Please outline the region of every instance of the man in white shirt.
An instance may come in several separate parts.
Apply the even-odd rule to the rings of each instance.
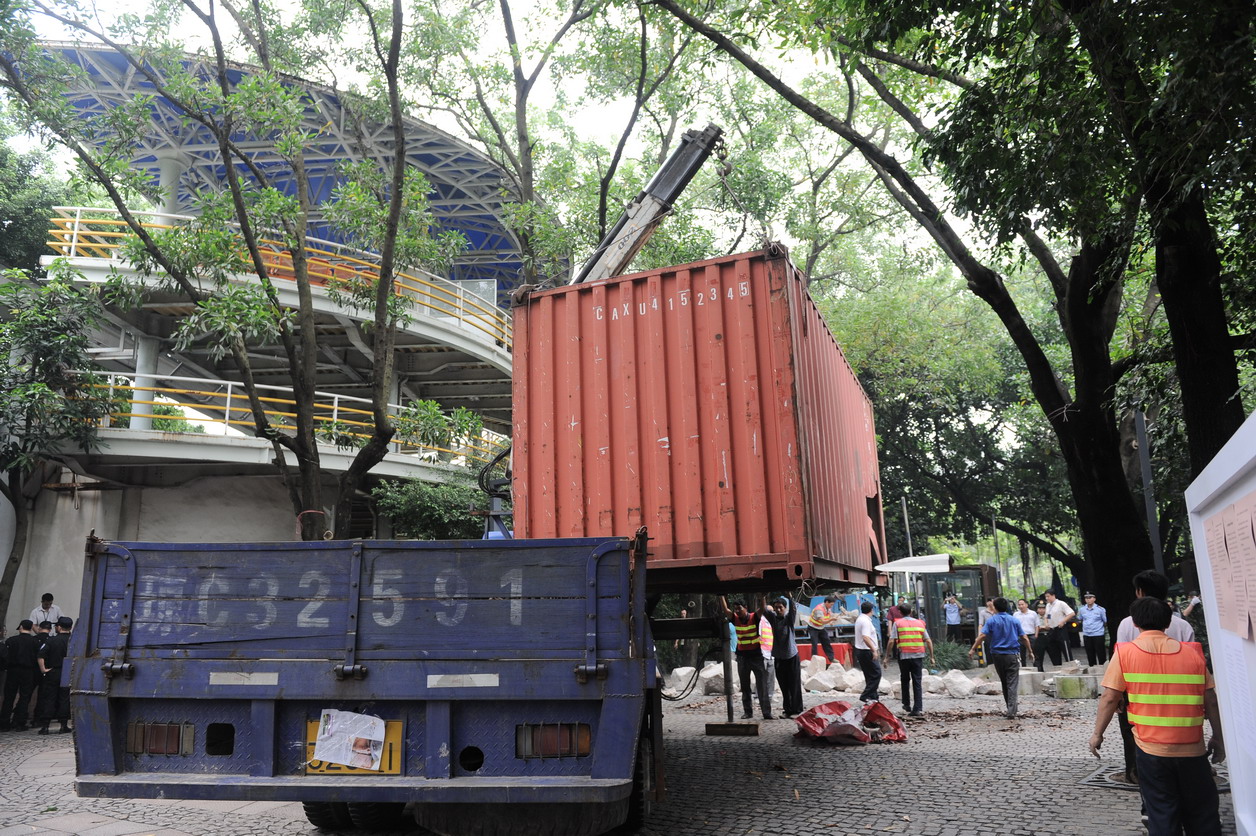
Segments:
[[[33,609],[29,617],[34,625],[38,625],[42,622],[47,621],[55,625],[63,614],[60,608],[54,602],[54,596],[50,593],[43,593],[41,600],[41,605]]]
[[[1026,599],[1020,598],[1017,603],[1018,610],[1013,615],[1021,625],[1023,633],[1028,637],[1031,648],[1021,647],[1021,663],[1024,667],[1028,662],[1028,656],[1032,655],[1032,644],[1038,633],[1038,614],[1030,608]]]
[[[855,659],[864,675],[866,684],[860,698],[864,702],[877,700],[882,672],[879,654],[879,632],[871,616],[873,605],[870,601],[864,601],[859,609],[861,613],[855,622]]]
[[[1169,583],[1167,577],[1153,570],[1144,570],[1134,576],[1133,581],[1136,598],[1153,597],[1167,601]],[[1178,641],[1191,642],[1195,640],[1194,630],[1187,621],[1174,610],[1169,628],[1164,631],[1167,636]],[[1116,642],[1132,642],[1140,633],[1130,616],[1126,616],[1118,626]]]
[[[1074,610],[1065,602],[1058,599],[1052,590],[1045,593],[1047,626],[1049,633],[1047,648],[1052,664],[1058,666],[1068,656],[1067,647],[1068,636],[1067,625],[1075,615]]]

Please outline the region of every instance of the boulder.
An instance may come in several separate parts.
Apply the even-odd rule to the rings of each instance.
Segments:
[[[683,691],[689,683],[695,673],[696,669],[692,667],[679,667],[674,669],[666,676],[664,684],[665,689],[678,693]]]
[[[828,665],[828,671],[839,676],[844,673],[847,669],[838,659]]]
[[[827,669],[828,663],[822,655],[817,654],[811,657],[803,667],[802,673],[804,680],[808,676],[823,672]]]
[[[1062,674],[1071,675],[1079,673],[1083,666],[1078,660],[1069,660],[1064,662],[1063,662],[1057,670],[1057,673]]]
[[[866,685],[866,680],[862,671],[857,668],[853,668],[845,672],[840,681],[843,688],[848,691],[862,692]]]
[[[804,676],[802,685],[804,689],[810,691],[825,692],[835,690],[838,684],[834,675],[826,671],[822,671],[808,676]]]
[[[947,694],[952,697],[965,699],[971,697],[976,687],[971,679],[958,670],[952,670],[942,677],[942,681]]]
[[[1099,694],[1099,677],[1093,676],[1070,676],[1060,675],[1055,678],[1056,696],[1063,699],[1096,699]]]
[[[699,683],[697,687],[703,695],[721,695],[725,693],[723,666],[719,663],[708,663],[699,674]],[[735,674],[732,683],[732,693],[738,693],[738,683]]]
[[[945,686],[941,677],[930,674],[926,674],[922,676],[922,687],[924,692],[935,694],[945,692]]]
[[[1002,689],[1001,683],[982,680],[977,682],[974,693],[982,695],[1002,695]]]
[[[880,681],[878,687],[878,693],[881,695],[889,695],[891,692],[891,685],[884,676]]]
[[[901,681],[896,681],[891,684],[890,693],[891,698],[897,700],[901,700],[902,694],[902,690]]]

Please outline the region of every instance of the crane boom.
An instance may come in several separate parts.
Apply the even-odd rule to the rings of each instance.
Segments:
[[[627,207],[615,225],[597,247],[593,255],[573,278],[571,284],[607,279],[622,274],[662,221],[703,163],[707,160],[722,136],[722,129],[710,123],[703,131],[691,130],[685,132],[680,143],[640,194]]]

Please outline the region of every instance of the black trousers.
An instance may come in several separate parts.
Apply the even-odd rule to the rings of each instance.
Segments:
[[[1004,698],[1008,717],[1015,717],[1018,711],[1018,698],[1020,659],[1018,653],[991,653],[993,664],[1000,678]]]
[[[1087,656],[1087,662],[1088,666],[1092,666],[1105,664],[1107,660],[1107,651],[1106,636],[1101,635],[1099,636],[1083,636],[1083,642]]]
[[[736,651],[736,658],[744,713],[753,714],[751,675],[754,674],[754,692],[757,696],[764,718],[771,716],[771,706],[768,693],[766,669],[762,653],[757,645],[750,651]]]
[[[923,696],[922,681],[924,657],[908,658],[904,659],[900,657],[899,661],[901,690],[904,709],[910,713],[918,713],[923,711]]]
[[[0,729],[6,729],[16,726],[25,726],[29,717],[29,704],[36,685],[37,668],[14,668],[8,669],[4,690],[3,703],[0,707]]]
[[[1221,836],[1218,791],[1206,756],[1192,757],[1164,757],[1149,755],[1140,748],[1136,752],[1140,794],[1148,820],[1149,836],[1177,836],[1184,828],[1186,836]]]
[[[1050,656],[1053,665],[1059,666],[1063,660],[1068,659],[1068,653],[1066,645],[1068,640],[1067,630],[1063,627],[1049,629],[1046,649]]]
[[[797,715],[803,712],[803,699],[801,683],[801,672],[800,659],[798,655],[786,659],[778,658],[774,660],[775,675],[781,691],[783,704],[783,712],[787,715]]]
[[[70,716],[69,687],[60,687],[61,669],[56,667],[44,675],[40,690],[40,694],[37,717],[45,727],[53,720],[68,721]]]
[[[875,700],[879,698],[879,687],[882,676],[881,663],[873,651],[858,647],[854,652],[855,659],[865,677],[866,685],[860,697],[861,701]]]
[[[819,629],[808,626],[808,632],[810,639],[810,648],[811,654],[814,658],[818,641],[823,649],[827,663],[831,665],[835,660],[831,643],[828,631],[824,629]]]

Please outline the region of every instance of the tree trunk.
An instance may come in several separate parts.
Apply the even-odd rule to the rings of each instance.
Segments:
[[[1156,235],[1156,275],[1171,336],[1178,381],[1182,391],[1183,420],[1186,426],[1192,476],[1198,475],[1243,423],[1245,415],[1239,392],[1237,366],[1231,344],[1220,280],[1221,267],[1202,197],[1197,189],[1187,199],[1164,215]]]
[[[0,619],[6,618],[18,572],[24,559],[29,532],[29,512],[22,492],[23,474],[17,470],[11,470],[7,475],[7,485],[3,493],[12,505],[14,513],[14,537],[12,547],[0,577]]]

